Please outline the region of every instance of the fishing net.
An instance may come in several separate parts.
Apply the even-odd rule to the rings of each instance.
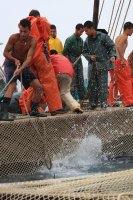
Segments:
[[[101,175],[97,176],[89,176],[73,178],[57,179],[46,180],[40,181],[25,182],[12,184],[4,184],[0,186],[0,199],[3,200],[8,200],[12,199],[17,200],[30,200],[57,199],[61,200],[66,199],[64,200],[69,199],[73,200],[82,199],[87,200],[85,199],[92,200],[129,200],[133,199],[133,170],[126,170],[128,171],[124,171],[106,174]]]
[[[1,146],[0,155],[0,177],[4,177],[8,176],[33,174],[39,170],[42,165],[50,169],[52,166],[52,161],[56,159],[59,153],[63,158],[77,149],[84,138],[93,135],[100,139],[102,146],[102,154],[106,156],[111,159],[115,157],[128,156],[132,157],[133,153],[133,127],[132,108],[125,108],[113,109],[113,110],[109,108],[107,111],[103,112],[99,111],[91,112],[85,112],[81,115],[71,114],[67,114],[54,117],[55,116],[44,118],[18,117],[15,121],[11,122],[0,122],[0,148]]]
[[[0,122],[0,132],[1,130],[0,139],[0,175],[1,179],[0,190],[0,200],[31,200],[56,199],[64,200],[68,199],[75,200],[81,199],[96,200],[129,200],[133,199],[133,169],[124,171],[99,175],[54,179],[16,183],[1,183],[6,178],[12,181],[12,177],[20,177],[25,175],[34,174],[43,166],[51,170],[53,161],[59,156],[64,157],[70,154],[80,147],[79,146],[84,139],[92,135],[96,137],[101,141],[102,147],[102,154],[111,159],[122,157],[133,157],[133,127],[132,108],[118,108],[116,109],[108,108],[107,111],[102,111],[85,112],[81,115],[71,114],[73,113],[56,116],[50,116],[46,118],[33,118],[26,116],[18,116],[16,120],[12,122]]]

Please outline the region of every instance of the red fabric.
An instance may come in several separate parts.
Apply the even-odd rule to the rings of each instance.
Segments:
[[[57,54],[58,55],[51,55],[50,58],[51,56],[51,61],[56,75],[59,74],[65,74],[63,73],[69,74],[73,79],[74,73],[73,67],[72,65],[68,59],[68,58],[65,57],[65,56]]]
[[[126,106],[128,106],[133,105],[133,91],[132,84],[131,73],[131,69],[128,63],[129,62],[125,60],[126,64],[126,65],[124,68],[121,64],[121,60],[120,58],[115,61],[115,69],[116,79],[118,87],[118,89],[120,93],[123,105]]]
[[[113,69],[109,71],[111,79],[110,81],[109,88],[108,103],[111,107],[112,106],[116,103],[118,96],[118,88],[115,76],[114,70]]]
[[[30,20],[31,24],[31,28],[30,35],[34,37],[37,41],[37,44],[36,51],[33,58],[33,62],[40,53],[42,51],[43,51],[44,42],[48,40],[50,36],[50,24],[46,18],[44,17],[38,17],[28,16],[27,19]]]
[[[50,24],[46,18],[44,17],[38,17],[37,20],[37,24],[40,35],[40,36],[42,39],[43,40],[49,40],[50,36]]]
[[[34,90],[32,89],[34,88],[30,87],[26,90],[24,88],[23,92],[24,93],[20,95],[19,101],[19,105],[21,109],[22,114],[27,114],[26,109],[27,107],[28,112],[32,111],[30,109],[30,105],[31,99],[33,95]],[[41,97],[40,102],[40,103],[44,103],[45,101],[44,97]],[[40,112],[44,112],[44,111],[39,105],[38,111]],[[25,107],[24,102],[25,100],[26,108]],[[24,100],[22,99],[24,98]]]
[[[19,105],[21,109],[22,114],[27,114],[26,111],[24,104],[23,98],[24,96],[26,106],[28,110],[28,112],[30,112],[30,108],[28,104],[27,103],[28,90],[24,90],[23,93],[23,97],[22,94],[20,95],[19,100]]]

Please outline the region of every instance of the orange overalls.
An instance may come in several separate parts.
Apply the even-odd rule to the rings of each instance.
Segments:
[[[62,109],[62,104],[58,87],[57,81],[55,75],[54,70],[50,61],[48,61],[46,56],[44,53],[44,42],[48,40],[50,35],[50,25],[46,18],[40,17],[34,18],[36,17],[29,16],[28,18],[31,22],[31,36],[33,36],[37,41],[37,45],[35,54],[33,58],[32,64],[30,67],[30,68],[37,77],[43,86],[45,95],[45,98],[50,112],[56,111],[57,110]],[[30,87],[28,90],[28,93],[24,96],[26,96],[26,105],[29,111],[30,111],[30,103],[33,91]],[[25,111],[24,104],[22,98],[22,94],[19,100],[22,112],[25,113]]]
[[[120,93],[122,102],[124,106],[129,106],[133,105],[133,91],[131,75],[131,69],[129,64],[128,61],[125,60],[126,64],[127,65],[123,67],[121,64],[121,58],[117,58],[119,59],[116,59],[115,64],[115,75],[118,88],[118,89]]]

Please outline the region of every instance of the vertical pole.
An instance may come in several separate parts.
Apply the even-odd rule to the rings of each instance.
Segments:
[[[94,0],[93,14],[93,22],[95,29],[97,29],[98,23],[99,7],[99,0]]]

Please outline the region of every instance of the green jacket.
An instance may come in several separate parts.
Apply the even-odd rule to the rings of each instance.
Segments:
[[[88,36],[85,41],[83,50],[83,54],[86,59],[91,63],[90,56],[92,55],[96,55],[97,59],[97,61],[95,63],[98,68],[101,69],[107,68],[109,70],[113,68],[114,67],[112,61],[111,63],[110,58],[114,56],[117,57],[116,51],[115,49],[115,45],[114,43],[107,34],[102,33],[97,31],[96,34],[95,38],[94,36],[93,38]]]
[[[66,56],[68,56],[71,62],[73,63],[76,59],[77,58],[82,54],[83,46],[83,40],[82,38],[77,36],[74,34],[73,35],[67,38],[64,45],[63,55]]]

